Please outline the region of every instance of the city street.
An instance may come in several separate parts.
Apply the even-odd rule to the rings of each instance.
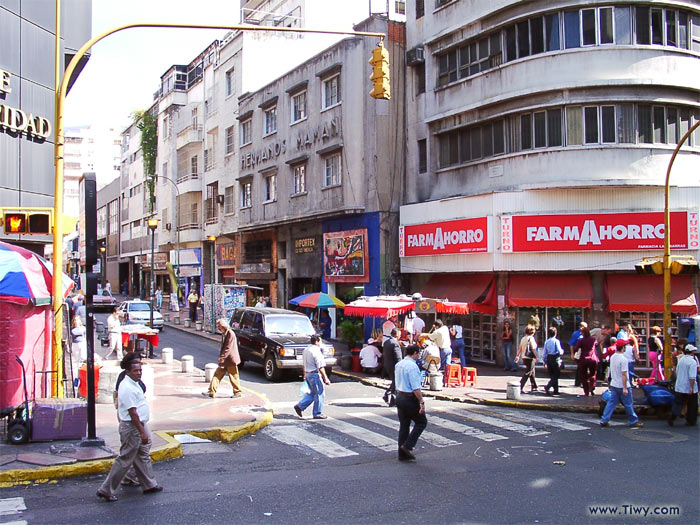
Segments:
[[[326,522],[343,523],[543,523],[589,522],[594,523],[693,523],[699,513],[697,464],[699,459],[698,428],[668,428],[664,421],[647,419],[644,429],[629,430],[619,415],[608,430],[599,428],[595,415],[528,411],[428,400],[428,428],[418,443],[416,463],[397,462],[395,441],[398,425],[395,410],[382,403],[381,390],[334,377],[328,390],[327,421],[312,420],[310,408],[300,421],[291,408],[298,399],[299,382],[294,376],[274,385],[264,380],[261,366],[249,365],[240,373],[244,386],[265,394],[276,411],[272,425],[233,444],[201,443],[183,445],[185,458],[154,465],[164,493],[145,497],[136,488],[123,488],[118,503],[101,503],[93,496],[102,476],[60,480],[56,483],[1,490],[0,501],[21,502],[26,510],[0,516],[0,523],[21,520],[30,523],[208,523],[217,522],[276,523]],[[162,332],[161,346],[173,346],[176,358],[186,353],[194,355],[196,367],[216,360],[217,343],[168,328]],[[593,516],[591,506],[617,506],[617,516]]]

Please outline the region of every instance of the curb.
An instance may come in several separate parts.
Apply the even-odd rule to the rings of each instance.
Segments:
[[[207,334],[209,333],[204,331],[200,332],[195,331],[193,333],[191,330],[187,329],[182,325],[176,325],[172,323],[168,323],[164,326],[182,332],[197,336],[203,338],[216,342],[220,342],[221,338]]]
[[[252,390],[246,389],[265,400],[265,413],[253,421],[241,425],[195,430],[160,430],[152,432],[165,440],[166,444],[152,449],[150,453],[151,459],[154,463],[182,457],[182,444],[172,436],[188,433],[204,439],[216,440],[227,443],[233,442],[270,424],[273,419],[273,412],[267,397]],[[0,488],[7,488],[12,486],[56,482],[52,480],[77,476],[97,474],[109,471],[114,461],[114,457],[97,460],[29,469],[14,469],[0,472]]]

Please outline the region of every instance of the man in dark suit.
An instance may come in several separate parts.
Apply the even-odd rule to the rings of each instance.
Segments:
[[[218,330],[222,333],[222,340],[219,359],[218,360],[218,367],[214,374],[209,387],[208,392],[202,392],[202,396],[214,398],[219,385],[219,383],[227,373],[233,389],[233,398],[237,398],[242,397],[238,368],[237,368],[241,361],[238,348],[236,335],[229,325],[227,320],[221,318],[216,321]]]
[[[383,343],[383,357],[384,371],[391,381],[391,385],[384,395],[384,399],[390,406],[394,406],[395,390],[395,381],[394,368],[397,363],[402,360],[402,353],[398,338],[400,332],[398,328],[393,328],[390,333],[390,338]]]

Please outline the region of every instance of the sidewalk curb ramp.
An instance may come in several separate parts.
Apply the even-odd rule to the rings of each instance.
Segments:
[[[167,442],[151,450],[150,455],[153,463],[179,458],[183,456],[181,443],[172,436],[183,434],[191,434],[200,438],[220,441],[226,443],[231,443],[246,435],[252,434],[270,424],[273,419],[273,411],[265,395],[246,389],[265,400],[265,412],[253,421],[240,425],[191,430],[158,430],[152,432]],[[50,483],[54,480],[71,477],[103,473],[109,471],[115,458],[93,460],[64,465],[0,471],[0,488],[6,488],[19,485]]]

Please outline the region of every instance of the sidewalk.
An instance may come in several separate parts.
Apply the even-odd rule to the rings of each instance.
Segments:
[[[598,413],[600,397],[607,388],[602,382],[598,383],[595,396],[584,397],[582,387],[573,387],[575,370],[570,364],[562,373],[559,383],[561,396],[546,396],[544,390],[549,378],[543,367],[537,367],[536,380],[540,391],[530,394],[529,383],[525,388],[525,393],[518,401],[506,399],[507,382],[520,380],[522,373],[507,372],[494,365],[479,363],[473,363],[478,373],[477,387],[458,387],[444,388],[439,391],[422,390],[425,396],[449,401],[526,409],[568,412]],[[342,370],[338,367],[334,367],[333,374],[371,386],[382,389],[388,388],[390,382],[386,379],[362,373]],[[641,389],[633,389],[636,410],[639,415],[652,415],[656,413],[654,409],[645,404],[645,397]],[[221,339],[206,332],[168,323],[168,327],[217,341]],[[624,413],[622,405],[616,408],[616,413]]]
[[[216,399],[205,398],[200,394],[207,389],[203,371],[196,369],[191,373],[182,373],[180,360],[165,365],[158,360],[144,360],[154,368],[154,395],[149,401],[151,420],[149,424],[153,441],[151,456],[153,461],[160,461],[183,456],[181,442],[176,438],[183,434],[189,434],[200,438],[231,442],[247,434],[250,434],[272,422],[272,411],[267,400],[264,396],[244,387],[244,397],[231,399],[232,391],[230,383],[226,380],[221,382]],[[37,482],[47,482],[53,479],[104,472],[110,469],[115,454],[120,448],[116,411],[113,404],[96,404],[96,424],[98,437],[105,440],[105,447],[81,448],[78,441],[59,441],[11,445],[4,442],[0,443],[0,487]]]

